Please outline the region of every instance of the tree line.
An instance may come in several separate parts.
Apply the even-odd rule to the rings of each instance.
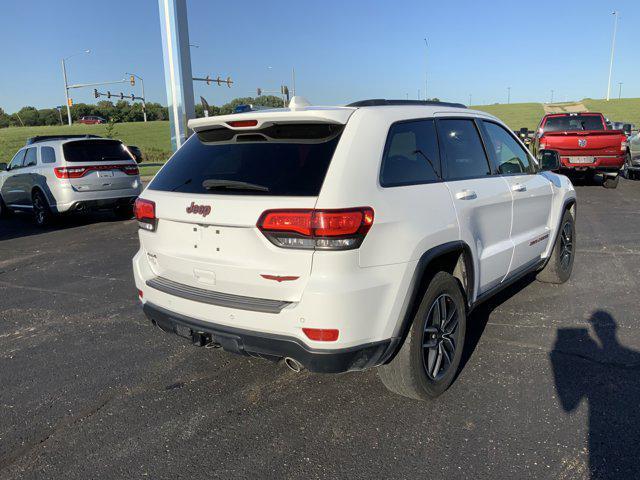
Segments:
[[[98,116],[112,122],[136,122],[143,121],[143,115],[142,104],[138,102],[132,103],[122,100],[115,102],[104,100],[93,104],[80,103],[72,105],[71,110],[72,121],[75,122],[83,116]],[[32,106],[25,106],[16,112],[9,115],[0,107],[0,128],[15,126],[39,126],[67,124],[67,107],[38,109]],[[283,107],[283,102],[281,98],[274,96],[261,96],[259,97],[247,97],[237,98],[228,103],[221,106],[210,105],[208,109],[209,116],[220,115],[232,113],[238,105],[248,104],[272,107]],[[148,102],[146,106],[147,119],[151,121],[156,120],[169,120],[168,108],[158,103]],[[204,106],[198,103],[195,107],[196,118],[204,116]]]

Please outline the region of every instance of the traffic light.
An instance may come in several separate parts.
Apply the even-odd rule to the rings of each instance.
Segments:
[[[257,96],[261,96],[262,94],[262,90],[261,88],[257,88]]]
[[[111,97],[111,92],[109,91],[107,91],[107,98],[110,99]]]
[[[231,83],[232,83],[231,77],[227,77],[226,82],[229,89],[231,87]]]
[[[206,84],[209,85],[211,84],[211,79],[209,75],[207,75],[206,80]]]
[[[221,83],[221,81],[222,81],[220,77],[218,76],[216,80],[216,81],[218,85],[219,87]]]
[[[135,86],[135,79],[134,75],[130,75],[130,84],[131,86]]]
[[[134,101],[135,101],[135,98],[134,93],[131,93],[131,100]]]
[[[69,107],[73,106],[73,102],[72,98],[68,98],[68,105]]]
[[[122,92],[120,92],[120,99],[123,100],[124,98],[124,96]]]
[[[98,93],[97,89],[94,89],[94,98],[98,98],[99,97],[99,93]]]

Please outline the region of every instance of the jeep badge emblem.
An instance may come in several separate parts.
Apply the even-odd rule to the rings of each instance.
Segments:
[[[586,147],[587,145],[587,139],[578,139],[578,146],[581,147]]]
[[[201,215],[205,218],[211,211],[212,206],[206,205],[198,205],[194,203],[196,202],[192,202],[186,209],[186,213],[191,214],[197,214]]]

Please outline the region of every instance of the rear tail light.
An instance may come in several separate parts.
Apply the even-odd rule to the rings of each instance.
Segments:
[[[106,165],[94,165],[75,167],[57,167],[53,169],[56,177],[63,179],[69,179],[80,178],[92,171],[119,170],[128,175],[139,175],[139,170],[137,165],[129,165],[125,164],[115,165],[110,164]]]
[[[256,225],[270,241],[277,246],[285,248],[327,250],[346,250],[358,248],[362,243],[374,220],[374,210],[369,207],[334,210],[269,210],[264,212]]]
[[[138,222],[140,228],[150,231],[155,231],[157,223],[157,220],[155,212],[155,203],[152,201],[139,198],[135,200],[134,209],[134,214]]]
[[[625,152],[627,148],[627,142],[626,140],[621,142],[621,146],[620,147],[621,151]]]
[[[75,178],[79,178],[85,175],[88,170],[84,167],[57,167],[53,169],[56,177],[63,179]]]
[[[339,336],[339,329],[326,329],[306,328],[302,328],[304,333],[310,340],[319,341],[336,341]]]

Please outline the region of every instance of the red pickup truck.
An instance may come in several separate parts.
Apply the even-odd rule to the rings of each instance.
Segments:
[[[554,150],[559,153],[562,173],[577,174],[591,178],[597,173],[603,174],[605,179],[604,183],[605,187],[613,188],[617,187],[618,175],[624,164],[627,145],[627,138],[622,130],[608,130],[605,117],[600,113],[561,113],[545,115],[541,121],[534,138],[533,145],[533,152],[537,157],[539,150]]]

